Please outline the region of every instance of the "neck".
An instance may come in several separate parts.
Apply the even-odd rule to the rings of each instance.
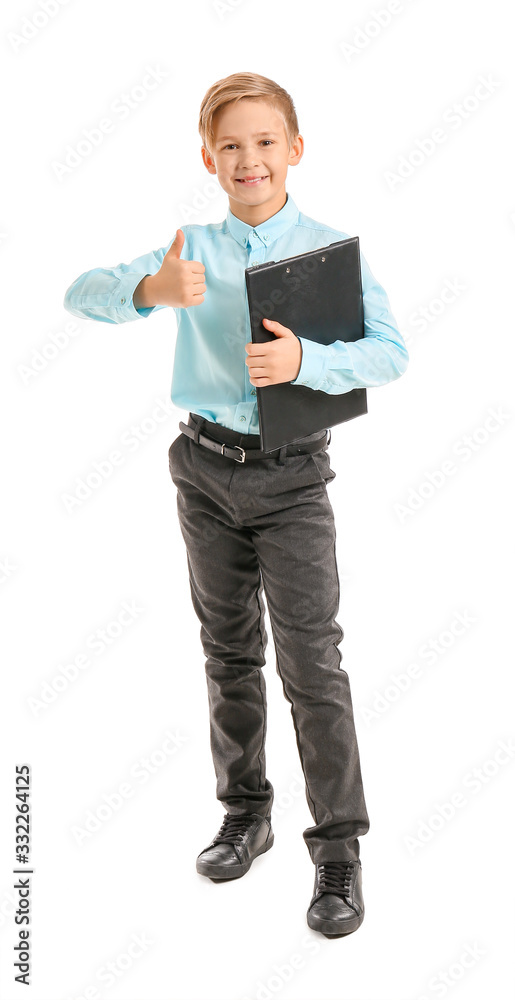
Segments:
[[[234,216],[244,223],[255,227],[265,222],[283,208],[287,200],[287,195],[284,187],[270,200],[261,205],[252,206],[248,206],[235,201],[229,197],[229,208]]]

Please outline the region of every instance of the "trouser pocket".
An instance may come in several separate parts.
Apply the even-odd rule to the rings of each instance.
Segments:
[[[311,458],[315,464],[322,478],[326,484],[330,482],[335,478],[336,474],[330,465],[330,458],[327,449],[322,449],[311,454]]]

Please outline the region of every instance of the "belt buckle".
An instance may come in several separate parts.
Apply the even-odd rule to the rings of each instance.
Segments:
[[[232,459],[239,464],[243,464],[245,461],[245,450],[239,446],[234,445],[232,449],[239,451],[243,457]],[[227,443],[222,443],[221,450],[221,455],[224,456],[224,451]]]

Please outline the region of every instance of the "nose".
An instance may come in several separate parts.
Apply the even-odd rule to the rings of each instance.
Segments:
[[[258,165],[259,161],[254,160],[252,156],[250,155],[241,159],[239,169],[255,169]]]
[[[254,166],[260,162],[255,159],[255,153],[251,146],[247,151],[242,146],[240,149],[240,166],[245,166],[249,165]]]

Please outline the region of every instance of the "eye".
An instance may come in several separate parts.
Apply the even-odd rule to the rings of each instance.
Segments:
[[[222,148],[224,149],[224,150],[235,146],[235,144],[233,143],[232,144],[228,144]],[[273,141],[271,140],[261,140],[261,142],[264,142],[269,144],[273,144]]]

